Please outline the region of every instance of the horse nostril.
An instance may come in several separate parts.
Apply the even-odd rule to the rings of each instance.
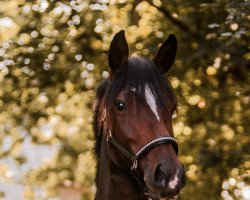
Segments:
[[[163,186],[166,185],[167,180],[165,179],[167,179],[167,175],[165,173],[161,164],[158,164],[155,169],[154,174],[154,181],[158,184]]]

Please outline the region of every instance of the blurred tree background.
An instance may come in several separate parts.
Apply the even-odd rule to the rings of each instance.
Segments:
[[[112,36],[121,29],[125,29],[132,54],[152,58],[158,49],[157,45],[164,41],[170,33],[174,33],[178,39],[178,47],[177,58],[173,68],[167,76],[176,92],[179,101],[178,116],[174,124],[175,133],[180,145],[180,159],[186,167],[188,182],[182,193],[183,200],[250,199],[250,108],[250,63],[249,41],[250,19],[250,2],[246,0],[168,0],[151,0],[147,1],[135,0],[74,0],[70,1],[54,0],[1,0],[0,5],[0,180],[0,184],[20,184],[24,186],[23,199],[52,199],[58,197],[61,191],[71,189],[79,190],[83,199],[92,199],[94,190],[93,180],[95,162],[92,156],[93,135],[91,130],[92,104],[98,82],[108,76],[107,53]],[[31,168],[22,168],[28,160],[22,148],[27,141],[36,146],[42,145],[55,146],[56,151],[50,152],[49,159],[43,160],[38,166]],[[22,169],[23,174],[14,174],[7,159]],[[0,191],[2,198],[5,199],[4,192]]]

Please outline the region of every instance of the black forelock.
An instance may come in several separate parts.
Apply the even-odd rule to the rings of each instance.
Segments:
[[[105,106],[109,111],[116,99],[118,95],[121,91],[125,90],[129,92],[136,92],[138,97],[136,103],[139,107],[141,104],[141,98],[145,99],[145,87],[148,86],[152,92],[154,96],[157,101],[157,103],[160,107],[165,106],[168,108],[172,102],[175,102],[175,96],[170,85],[168,81],[166,81],[154,63],[150,60],[145,58],[139,57],[130,57],[125,65],[121,70],[112,76],[109,86],[106,92],[105,99]]]

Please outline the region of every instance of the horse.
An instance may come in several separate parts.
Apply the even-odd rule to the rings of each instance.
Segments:
[[[169,82],[162,77],[171,67],[175,59],[177,48],[177,42],[176,37],[172,34],[169,35],[166,41],[162,44],[153,60],[135,56],[129,57],[129,50],[125,35],[125,31],[122,30],[115,34],[111,42],[108,53],[109,77],[101,81],[96,92],[96,97],[94,105],[93,126],[95,143],[94,152],[97,161],[95,181],[96,187],[95,200],[145,200],[149,199],[156,200],[178,199],[181,190],[185,185],[185,171],[183,166],[178,159],[178,144],[174,136],[172,125],[172,116],[177,106],[177,100]]]

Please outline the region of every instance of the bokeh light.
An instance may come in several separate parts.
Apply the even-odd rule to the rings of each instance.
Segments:
[[[249,62],[250,58],[248,37],[249,15],[248,11],[249,3],[245,1],[230,1],[224,0],[211,3],[179,0],[166,2],[162,0],[142,1],[120,0],[81,0],[59,1],[40,0],[30,1],[23,0],[9,1],[0,1],[0,132],[0,199],[48,199],[59,198],[64,195],[76,195],[71,198],[91,200],[96,189],[94,184],[95,162],[92,152],[93,144],[93,135],[91,127],[92,111],[96,87],[101,80],[109,76],[107,57],[110,41],[116,32],[125,28],[131,54],[152,58],[169,34],[174,33],[178,39],[178,47],[176,60],[170,73],[166,75],[177,96],[178,102],[178,109],[172,116],[174,132],[180,146],[180,159],[186,170],[188,181],[182,195],[187,200],[203,199],[250,200],[249,180],[250,166],[249,105],[250,101],[249,86]],[[14,186],[16,193],[11,192]]]

